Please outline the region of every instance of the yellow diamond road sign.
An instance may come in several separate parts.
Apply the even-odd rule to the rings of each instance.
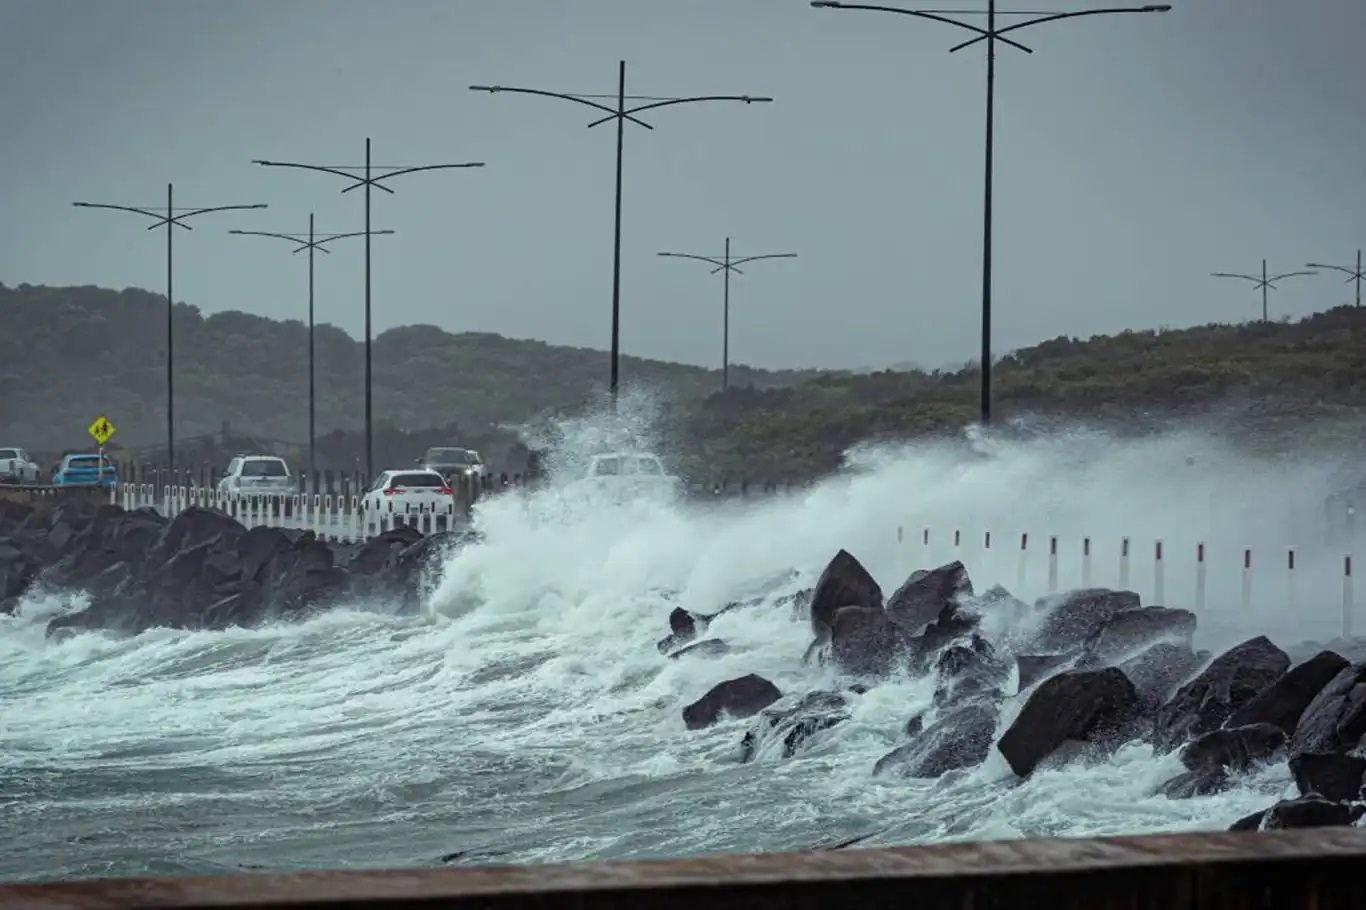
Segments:
[[[88,427],[88,431],[101,447],[116,433],[116,429],[110,421],[103,414],[95,419],[93,423]]]

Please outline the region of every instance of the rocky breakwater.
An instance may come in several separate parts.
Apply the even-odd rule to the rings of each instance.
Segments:
[[[247,528],[220,510],[191,507],[169,520],[149,508],[128,511],[114,504],[83,508],[68,506],[42,509],[0,501],[0,613],[12,613],[28,593],[85,593],[86,607],[59,615],[48,622],[47,635],[97,629],[133,635],[150,628],[217,629],[299,619],[340,603],[381,603],[399,613],[418,611],[433,559],[462,540],[449,532],[425,537],[411,528],[398,528],[355,546],[329,544],[309,532],[263,527]]]
[[[1234,831],[1353,824],[1366,812],[1366,661],[1354,663],[1332,649],[1311,650],[1296,659],[1262,635],[1217,654],[1193,649],[1197,617],[1186,609],[1142,605],[1134,592],[1099,589],[1075,590],[1026,605],[998,586],[978,595],[961,562],[913,572],[889,598],[853,555],[840,550],[813,586],[788,599],[813,632],[812,644],[796,660],[834,665],[841,683],[826,690],[786,692],[754,673],[719,683],[682,711],[688,729],[706,728],[727,717],[751,718],[736,755],[741,762],[791,759],[818,737],[837,737],[855,702],[873,684],[893,676],[933,676],[933,698],[928,710],[909,712],[898,744],[870,769],[873,774],[929,779],[979,766],[996,751],[1017,780],[1076,759],[1103,760],[1122,744],[1146,743],[1156,755],[1174,755],[1182,769],[1155,793],[1177,800],[1217,792],[1271,763],[1286,762],[1294,782],[1276,803],[1232,825]],[[718,615],[748,605],[732,603],[713,615],[675,608],[659,650],[672,659],[702,659],[731,650],[723,639],[705,636]],[[983,625],[1006,630],[989,637]]]

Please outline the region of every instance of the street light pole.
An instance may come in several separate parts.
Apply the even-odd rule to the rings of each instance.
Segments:
[[[1318,273],[1310,271],[1294,271],[1271,276],[1267,275],[1267,261],[1263,257],[1260,277],[1253,275],[1217,272],[1211,273],[1212,277],[1234,278],[1254,282],[1254,289],[1260,289],[1262,301],[1262,319],[1264,323],[1269,321],[1267,289],[1275,289],[1275,282],[1288,277],[1314,275]]]
[[[315,213],[310,213],[308,235],[242,230],[230,230],[229,234],[273,238],[287,241],[297,246],[292,253],[308,250],[308,328],[309,350],[308,362],[309,380],[309,451],[308,462],[310,483],[316,483],[315,443],[316,439],[315,376],[315,348],[314,251],[330,254],[325,244],[341,239],[361,236],[394,234],[393,230],[381,230],[366,232],[331,233],[320,236],[315,233]]]
[[[294,168],[332,174],[352,182],[340,192],[345,193],[363,187],[364,195],[365,275],[364,280],[365,326],[365,465],[367,479],[373,479],[372,368],[371,269],[371,189],[377,188],[393,195],[393,189],[383,185],[383,181],[402,175],[428,171],[485,166],[483,162],[471,162],[398,167],[394,166],[380,167],[372,163],[372,140],[368,136],[365,141],[365,161],[363,166],[326,166],[268,160],[252,160],[254,164],[270,167]],[[377,175],[373,172],[377,167],[384,172]],[[363,170],[363,176],[350,171]]]
[[[168,472],[175,468],[174,402],[173,263],[173,226],[193,230],[184,220],[194,216],[215,212],[268,208],[266,204],[257,204],[178,208],[174,207],[173,184],[168,182],[166,207],[162,213],[152,208],[82,202],[72,203],[76,207],[124,211],[151,218],[155,221],[146,228],[150,231],[164,226],[166,230],[166,291],[167,295],[166,336],[167,352],[166,371],[167,457]]]
[[[610,392],[614,405],[617,399],[619,379],[620,331],[620,280],[622,225],[622,195],[624,132],[627,120],[652,131],[653,126],[633,115],[646,111],[676,105],[715,101],[730,101],[746,103],[771,102],[771,97],[743,95],[711,95],[687,97],[634,96],[626,94],[626,61],[619,60],[618,85],[615,95],[567,93],[527,88],[476,85],[468,87],[473,91],[518,93],[565,100],[597,109],[607,115],[586,125],[591,128],[610,121],[616,121],[616,143],[611,342]],[[615,98],[615,109],[592,99]],[[646,103],[627,108],[626,101],[642,101]]]
[[[1349,276],[1346,282],[1354,282],[1356,286],[1355,291],[1356,295],[1355,302],[1356,307],[1361,307],[1361,285],[1364,277],[1362,259],[1362,250],[1357,251],[1356,265],[1354,269],[1350,267],[1319,263],[1307,263],[1306,268],[1330,269],[1344,272]]]
[[[991,423],[991,348],[994,122],[994,97],[997,41],[1027,53],[1033,53],[1032,49],[1005,35],[1041,23],[1106,14],[1168,12],[1171,4],[1152,4],[1134,7],[1095,9],[1039,14],[1034,18],[1001,28],[996,27],[997,15],[1037,15],[1034,11],[1027,12],[998,10],[996,0],[987,0],[987,10],[929,10],[844,2],[837,0],[810,0],[810,6],[818,8],[873,11],[905,15],[954,26],[976,33],[975,37],[950,48],[951,54],[982,41],[986,42],[986,65],[985,146],[981,330],[981,369],[980,410],[981,422],[986,425]],[[987,27],[983,28],[948,17],[946,13],[987,15]]]
[[[797,257],[797,253],[781,253],[757,255],[732,259],[730,237],[726,237],[724,245],[725,252],[721,258],[674,252],[658,252],[657,256],[697,260],[716,266],[710,273],[723,272],[723,350],[722,354],[723,392],[728,390],[729,345],[730,273],[743,274],[736,266],[759,260]]]

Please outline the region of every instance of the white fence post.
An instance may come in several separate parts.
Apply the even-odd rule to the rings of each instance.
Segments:
[[[1058,591],[1058,570],[1057,535],[1051,535],[1049,539],[1048,572],[1048,589],[1050,594],[1056,594]]]
[[[1206,602],[1206,577],[1205,542],[1198,542],[1197,549],[1196,584],[1195,601],[1197,610],[1203,610]]]
[[[1119,586],[1121,590],[1128,590],[1130,586],[1130,538],[1126,536],[1121,538],[1121,547],[1119,573]]]
[[[1350,554],[1344,556],[1343,592],[1341,626],[1341,637],[1346,640],[1350,640],[1353,633],[1353,592],[1352,569],[1352,558]]]
[[[1023,597],[1023,590],[1026,580],[1028,552],[1027,553],[1028,537],[1028,532],[1021,532],[1018,561],[1017,578],[1017,596]]]
[[[1297,607],[1297,586],[1295,577],[1296,573],[1295,547],[1291,546],[1287,548],[1287,604],[1289,610],[1294,611]]]
[[[1089,589],[1092,585],[1092,570],[1091,537],[1085,536],[1082,542],[1082,588]]]
[[[1250,611],[1252,598],[1252,552],[1250,548],[1244,548],[1241,602],[1242,609],[1246,612]]]
[[[1153,605],[1163,606],[1165,600],[1164,581],[1163,541],[1159,538],[1155,543],[1154,584]]]

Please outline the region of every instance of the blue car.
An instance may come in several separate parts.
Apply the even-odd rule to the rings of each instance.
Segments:
[[[106,487],[115,487],[118,483],[118,471],[114,464],[101,456],[93,454],[72,454],[64,456],[53,478],[53,485],[87,485],[96,484]]]

